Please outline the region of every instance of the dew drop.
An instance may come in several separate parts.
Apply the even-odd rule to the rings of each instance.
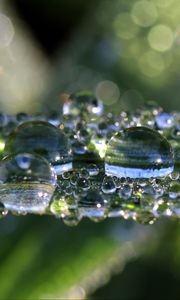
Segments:
[[[99,192],[95,190],[90,190],[92,191],[88,191],[88,193],[79,199],[78,205],[81,217],[85,217],[95,218],[95,221],[98,221],[98,219],[102,220],[104,217],[106,206],[106,202],[103,198],[103,197]]]
[[[68,203],[67,205],[66,197],[62,196],[59,190],[57,188],[54,193],[50,207],[50,209],[51,213],[57,217],[62,218],[66,217],[70,215],[69,210]]]
[[[136,219],[137,222],[144,225],[150,225],[154,224],[154,223],[156,220],[155,216],[152,213],[148,211],[141,211],[143,212],[139,212],[135,219]]]
[[[27,122],[17,127],[14,131],[9,137],[6,142],[5,149],[5,153],[9,155],[10,154],[22,152],[35,153],[40,155],[46,158],[49,162],[53,164],[53,165],[58,176],[60,174],[71,169],[72,169],[72,162],[71,151],[69,143],[67,138],[63,132],[54,126],[46,122],[38,121],[31,122]]]
[[[82,168],[79,173],[79,177],[82,178],[89,178],[89,174],[88,170],[85,169],[87,168]]]
[[[174,172],[176,171],[173,172],[169,175],[170,179],[174,181],[174,180],[178,180],[180,176],[179,172]]]
[[[62,178],[65,180],[68,180],[71,176],[71,172],[65,172],[62,174]]]
[[[180,183],[178,182],[173,182],[170,184],[169,193],[169,197],[173,199],[175,199],[179,197],[180,197]]]
[[[26,113],[20,112],[22,113],[17,113],[16,116],[16,122],[19,124],[29,121],[28,119],[29,119],[28,115]]]
[[[87,91],[80,91],[82,92],[75,93],[71,95],[70,95],[69,99],[65,103],[63,107],[63,114],[66,115],[76,115],[74,116],[80,115],[83,113],[85,113],[99,116],[100,115],[103,113],[103,105],[102,101],[96,98],[91,92]]]
[[[105,176],[103,180],[101,188],[103,192],[103,193],[107,194],[111,194],[115,192],[116,190],[116,186],[114,182],[112,177],[107,177]]]
[[[87,170],[90,176],[95,176],[99,174],[99,169],[96,164],[90,164],[87,166]]]
[[[1,161],[0,166],[0,195],[1,201],[7,209],[20,212],[31,212],[40,213],[44,212],[47,207],[52,196],[55,188],[56,181],[56,177],[54,171],[46,159],[36,154],[22,153],[23,154],[12,155],[5,158]]]
[[[173,152],[169,143],[161,134],[156,131],[146,127],[131,127],[126,129],[125,129],[112,137],[108,144],[105,159],[105,170],[107,175],[114,175],[118,177],[143,178],[158,177],[165,176],[172,172],[174,167]]]
[[[72,209],[74,210],[69,210],[69,213],[71,213],[67,216],[66,216],[62,219],[65,225],[72,227],[77,226],[81,220],[81,216],[79,214],[78,210],[76,210]]]
[[[90,181],[86,178],[79,178],[77,182],[78,187],[80,190],[87,191],[90,187]]]
[[[155,121],[156,119],[156,124],[159,129],[164,129],[171,128],[174,124],[174,118],[173,114],[169,113],[161,112],[163,113],[160,113],[156,116]]]
[[[120,189],[119,194],[122,198],[127,199],[131,197],[132,193],[132,186],[128,184],[126,184]]]
[[[79,178],[77,174],[75,173],[73,173],[70,178],[70,183],[74,186],[78,185],[77,184],[77,182]]]

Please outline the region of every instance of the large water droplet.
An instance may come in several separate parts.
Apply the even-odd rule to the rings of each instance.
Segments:
[[[42,157],[38,155],[32,154],[24,153],[22,154],[12,155],[7,157],[1,161],[0,168],[0,197],[1,201],[7,209],[20,212],[33,212],[42,213],[46,209],[53,194],[55,187],[56,181],[56,177],[54,172],[52,168],[49,164],[47,160]]]
[[[112,137],[108,144],[105,159],[105,170],[107,175],[114,175],[118,177],[143,178],[165,176],[173,171],[174,165],[173,156],[173,152],[169,143],[161,134],[156,131],[146,127],[133,127],[122,130],[124,131],[117,133]]]
[[[103,111],[103,105],[101,100],[97,99],[96,98],[91,92],[87,91],[83,91],[81,92],[75,93],[71,95],[67,102],[66,101],[63,107],[63,114],[66,115],[79,115],[83,113],[86,113],[94,115],[101,115]]]
[[[46,122],[40,121],[34,121],[32,122],[27,122],[17,127],[7,140],[5,148],[5,153],[10,154],[22,152],[36,153],[46,158],[49,162],[53,164],[55,170],[58,175],[62,173],[71,169],[72,167],[72,162],[71,151],[69,143],[64,133],[60,130],[54,126]]]

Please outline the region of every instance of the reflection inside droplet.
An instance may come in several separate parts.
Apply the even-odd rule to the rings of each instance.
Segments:
[[[165,176],[173,171],[174,165],[173,153],[170,145],[166,139],[157,132],[151,129],[144,127],[131,127],[119,133],[114,135],[108,143],[107,148],[105,159],[105,169],[107,175],[114,175],[118,177],[143,178],[156,177],[161,176]]]
[[[55,188],[56,182],[56,177],[54,171],[49,164],[47,160],[42,157],[41,156],[27,153],[23,153],[21,154],[13,155],[9,156],[2,160],[0,167],[0,195],[1,201],[7,209],[20,212],[33,212],[40,213],[44,212],[47,207],[52,196]]]

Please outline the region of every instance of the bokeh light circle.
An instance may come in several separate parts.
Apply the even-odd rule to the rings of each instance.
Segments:
[[[158,24],[151,28],[151,29],[148,35],[148,41],[152,49],[162,52],[169,50],[172,46],[173,42],[173,33],[171,29],[166,25],[162,24]]]
[[[154,77],[158,76],[163,72],[165,68],[165,64],[163,58],[161,54],[153,50],[149,50],[151,51],[146,52],[140,57],[139,62],[139,67],[142,73],[147,76],[150,77]]]
[[[98,83],[95,93],[97,98],[102,100],[105,105],[111,105],[115,103],[119,100],[120,95],[120,91],[119,88],[116,83],[113,82],[108,80],[106,80]]]
[[[133,21],[138,25],[143,27],[147,27],[152,25],[156,20],[158,16],[158,13],[156,7],[152,2],[142,0],[144,1],[139,1],[135,3],[133,7],[131,12]]]
[[[119,13],[121,14],[117,15],[113,24],[114,30],[115,30],[115,34],[120,38],[129,40],[130,39],[134,38],[138,32],[139,29],[133,21],[130,14],[128,13]]]

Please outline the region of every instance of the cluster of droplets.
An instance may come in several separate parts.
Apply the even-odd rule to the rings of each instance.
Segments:
[[[2,113],[0,115],[0,153],[1,157],[0,170],[0,217],[7,216],[8,210],[14,213],[23,215],[27,213],[50,214],[62,219],[67,225],[76,225],[83,217],[87,217],[97,222],[103,220],[107,217],[121,217],[127,219],[132,219],[142,223],[153,224],[155,220],[161,216],[180,217],[180,112],[166,112],[155,103],[150,102],[132,113],[123,111],[116,115],[104,114],[102,99],[96,99],[92,93],[86,92],[80,92],[70,96],[64,104],[62,113],[58,112],[47,114],[38,114],[31,116],[21,112],[15,116],[8,116]]]

